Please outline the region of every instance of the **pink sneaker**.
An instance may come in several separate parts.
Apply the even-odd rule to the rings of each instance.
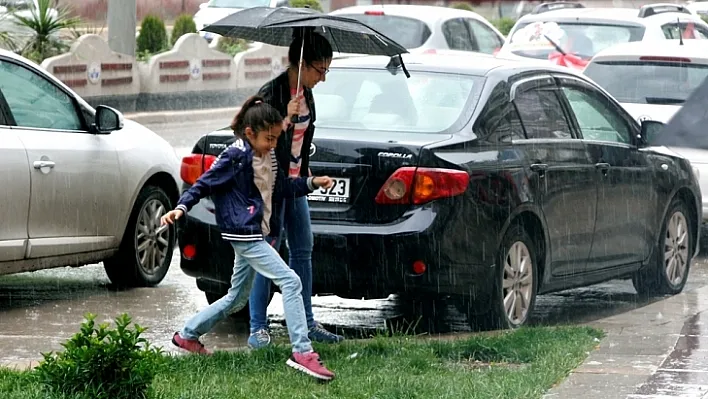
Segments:
[[[318,354],[314,352],[300,353],[293,353],[291,357],[287,360],[286,364],[293,368],[309,375],[319,380],[327,381],[332,380],[335,376],[335,374],[326,368],[325,368],[320,359]]]
[[[182,349],[192,353],[205,354],[212,354],[204,346],[199,340],[193,340],[185,339],[180,336],[178,332],[175,332],[172,339],[172,343],[176,346]]]

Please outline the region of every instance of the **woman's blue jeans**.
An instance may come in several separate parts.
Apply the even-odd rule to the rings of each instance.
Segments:
[[[302,295],[308,329],[315,326],[311,300],[312,294],[312,259],[313,240],[307,196],[303,196],[292,200],[286,200],[281,215],[281,224],[286,230],[289,253],[289,266],[299,276],[302,286]],[[250,321],[250,331],[254,332],[261,329],[267,329],[268,325],[267,316],[267,309],[270,299],[271,281],[258,273],[255,278],[249,299]],[[276,235],[274,231],[270,233],[277,238],[274,248],[278,251],[282,240],[282,234]]]

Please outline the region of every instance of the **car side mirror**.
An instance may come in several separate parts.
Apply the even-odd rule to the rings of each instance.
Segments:
[[[208,7],[208,2],[204,2],[206,3],[202,3],[199,5],[199,9],[203,9]]]
[[[278,7],[288,7],[290,3],[289,4],[289,0],[278,0],[275,6]]]
[[[123,115],[118,111],[110,107],[102,105],[99,105],[96,109],[95,120],[93,127],[94,133],[99,134],[109,134],[114,131],[122,129],[124,124]]]
[[[642,120],[641,123],[641,132],[639,138],[644,145],[651,145],[655,140],[665,125],[663,122],[652,120]]]

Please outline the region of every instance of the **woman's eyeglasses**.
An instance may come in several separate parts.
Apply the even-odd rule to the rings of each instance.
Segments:
[[[311,64],[307,64],[316,71],[322,76],[326,76],[329,71],[327,68],[321,69]]]

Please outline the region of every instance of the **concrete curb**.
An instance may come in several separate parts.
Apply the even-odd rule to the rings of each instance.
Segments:
[[[149,124],[179,123],[189,121],[215,119],[232,119],[241,107],[230,107],[228,108],[220,108],[197,110],[184,110],[174,111],[152,112],[130,113],[124,114],[124,118],[131,120],[144,125]]]

